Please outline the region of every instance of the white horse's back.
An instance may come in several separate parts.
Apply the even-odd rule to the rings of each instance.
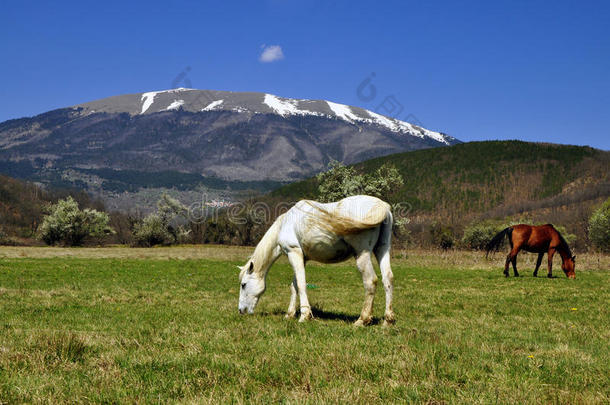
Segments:
[[[328,230],[338,235],[346,235],[356,233],[368,229],[376,227],[384,221],[388,219],[388,215],[391,211],[390,205],[379,198],[363,195],[358,195],[345,198],[337,202],[327,203],[320,203],[315,201],[303,200],[297,203],[292,209],[296,211],[306,213],[305,220],[308,226],[317,226]]]

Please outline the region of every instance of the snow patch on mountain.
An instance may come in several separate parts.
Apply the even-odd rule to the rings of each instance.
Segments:
[[[175,110],[179,108],[180,106],[184,105],[184,100],[175,100],[165,109],[168,110]]]
[[[142,94],[141,101],[143,102],[142,107],[141,114],[145,113],[152,105],[154,103],[154,99],[157,94],[166,93],[173,93],[185,91],[192,91],[195,89],[181,88],[174,89],[160,91],[148,92]]]
[[[426,136],[432,138],[440,142],[444,143],[448,145],[450,144],[447,139],[443,134],[433,131],[428,130],[424,128],[416,127]]]
[[[148,92],[143,94],[142,93],[141,101],[143,101],[142,108],[140,115],[141,114],[145,113],[152,104],[153,104],[155,95],[158,93],[156,92]]]
[[[222,104],[224,100],[222,98],[221,100],[217,100],[212,102],[204,108],[203,107],[202,111],[211,111]]]
[[[283,117],[290,115],[312,115],[319,116],[323,114],[317,112],[306,110],[302,110],[297,107],[299,100],[293,99],[280,99],[279,97],[269,94],[265,94],[264,100],[263,102],[275,112]]]
[[[358,121],[362,119],[354,114],[353,114],[349,106],[328,101],[326,101],[329,107],[333,112],[336,116],[349,122]]]
[[[389,128],[392,132],[400,132],[400,128],[398,124],[397,125],[397,120],[391,119],[387,117],[371,111],[366,109],[367,114],[372,118],[372,122],[379,125]]]
[[[281,100],[277,97],[273,95],[269,94],[265,94],[264,103],[268,106],[274,111],[283,117],[287,115],[294,114],[298,112],[296,105],[290,101],[286,100],[286,101]]]
[[[417,127],[409,123],[385,116],[368,110],[364,110],[369,117],[357,116],[350,106],[329,101],[325,101],[330,109],[336,117],[351,123],[359,122],[369,124],[374,124],[382,126],[393,132],[408,134],[422,138],[429,137],[435,140],[443,143],[449,145],[450,143],[444,135],[437,132],[427,130],[423,128]],[[318,112],[300,109],[296,105],[304,100],[286,99],[282,99],[276,96],[269,94],[265,94],[264,103],[268,106],[275,112],[284,117],[291,115],[310,115],[323,116],[326,115]]]

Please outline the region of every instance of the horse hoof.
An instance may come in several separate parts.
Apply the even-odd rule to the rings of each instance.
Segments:
[[[306,313],[308,314],[302,314],[299,319],[299,322],[302,323],[307,321],[313,319],[313,317],[311,313]]]
[[[355,321],[354,326],[359,327],[361,327],[369,325],[372,321],[372,319],[371,318],[365,319],[359,318],[359,319]]]
[[[395,317],[395,315],[393,311],[388,311],[384,316],[384,325],[388,324],[393,324],[396,322]]]
[[[392,318],[393,319],[389,319],[385,318],[383,323],[383,327],[388,327],[393,326],[396,322],[396,320]]]
[[[297,313],[286,313],[285,316],[286,319],[291,319],[295,318],[296,314]]]

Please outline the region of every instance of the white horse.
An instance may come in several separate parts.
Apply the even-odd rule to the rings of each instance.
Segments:
[[[384,325],[395,323],[395,318],[392,306],[393,284],[393,276],[390,264],[391,229],[393,220],[390,205],[375,197],[360,195],[346,198],[338,202],[325,204],[306,200],[300,201],[287,212],[277,218],[256,247],[254,252],[245,265],[241,267],[239,276],[241,284],[238,309],[241,314],[252,313],[259,299],[266,289],[266,277],[269,269],[282,253],[286,254],[294,272],[294,277],[291,287],[291,296],[286,318],[293,318],[296,314],[297,293],[300,301],[300,322],[313,318],[306,290],[305,265],[308,259],[324,263],[331,263],[343,261],[353,256],[363,279],[365,294],[364,303],[360,316],[355,324],[359,326],[369,324],[372,320],[372,309],[377,277],[371,260],[372,252],[376,256],[381,271],[386,300]]]

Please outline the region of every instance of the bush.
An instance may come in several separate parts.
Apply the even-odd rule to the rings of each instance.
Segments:
[[[403,186],[404,182],[402,177],[394,165],[384,164],[371,174],[358,174],[352,166],[346,166],[339,162],[333,160],[329,165],[329,170],[317,175],[318,184],[318,199],[323,202],[331,202],[355,195],[368,195],[377,197],[388,202],[391,195]],[[404,241],[408,240],[410,236],[407,226],[410,220],[405,215],[410,211],[410,207],[403,204],[393,204],[392,209],[394,216],[393,232],[394,236]]]
[[[39,229],[39,238],[49,245],[62,244],[69,246],[81,246],[87,237],[101,237],[115,232],[108,226],[109,218],[106,213],[91,209],[80,210],[76,201],[72,197],[68,197],[57,202],[49,207],[49,214],[43,218],[43,221]]]
[[[603,252],[610,252],[610,197],[602,205],[602,206],[595,211],[593,213],[589,220],[589,226],[588,230],[590,239],[593,243],[594,247]]]
[[[187,209],[177,200],[163,193],[161,198],[157,203],[157,213],[150,214],[134,226],[134,238],[137,245],[146,247],[150,247],[156,245],[168,245],[186,242],[190,231],[185,229],[182,225],[173,226],[172,221],[177,217],[181,217],[186,218]]]
[[[336,201],[349,196],[363,194],[374,196],[383,199],[387,201],[391,194],[403,186],[404,182],[402,177],[398,171],[394,166],[385,164],[380,167],[372,174],[357,174],[354,168],[350,166],[346,166],[339,162],[334,161],[329,164],[329,170],[321,173],[316,176],[319,183],[318,189],[319,199],[324,202],[329,202]]]
[[[430,230],[433,245],[442,249],[447,250],[452,248],[454,244],[454,238],[453,231],[451,227],[438,224],[433,224]]]
[[[168,226],[158,214],[150,214],[139,223],[135,224],[134,229],[134,238],[138,246],[150,247],[156,245],[168,245],[174,242],[173,238],[168,229]]]
[[[472,223],[465,228],[461,243],[466,247],[476,250],[483,250],[495,235],[500,231],[506,227],[504,226],[487,222],[480,223]]]

